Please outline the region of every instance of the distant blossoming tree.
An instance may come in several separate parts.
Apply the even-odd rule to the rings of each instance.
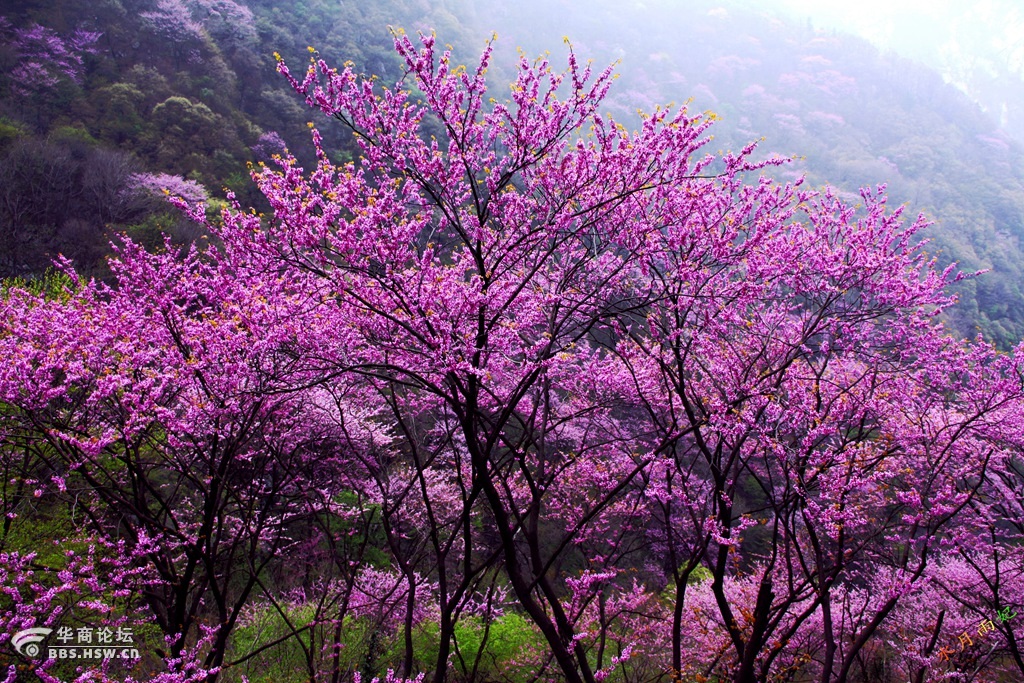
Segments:
[[[275,131],[262,133],[251,149],[256,160],[265,162],[270,161],[276,155],[282,155],[286,153],[286,145],[280,134]]]
[[[140,17],[145,23],[148,28],[158,35],[175,43],[181,43],[199,39],[201,35],[202,24],[191,17],[192,13],[188,3],[183,0],[158,0],[155,9],[141,13]]]
[[[96,44],[102,33],[77,28],[70,36],[62,36],[52,29],[35,23],[23,28],[15,28],[6,17],[0,17],[0,34],[15,53],[15,65],[8,75],[14,92],[23,97],[38,96],[55,88],[62,82],[67,81],[81,84],[84,73],[84,55],[98,53]]]
[[[168,196],[181,198],[188,204],[192,205],[208,200],[208,194],[205,188],[197,181],[185,179],[177,175],[161,173],[157,174],[145,173],[140,173],[132,175],[131,182],[132,188],[155,196]]]
[[[252,44],[256,38],[254,15],[249,8],[232,0],[158,0],[155,8],[140,15],[150,29],[159,35],[176,43],[186,43],[203,38],[203,31],[218,44],[231,50]]]

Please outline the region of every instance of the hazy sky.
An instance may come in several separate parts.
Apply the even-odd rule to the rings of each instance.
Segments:
[[[837,29],[857,34],[871,41],[883,50],[892,50],[904,56],[922,61],[940,70],[949,80],[958,84],[970,70],[1004,68],[1019,75],[1024,73],[1024,3],[1018,0],[774,0],[770,2],[756,2],[751,5],[764,10],[770,7],[801,20],[809,18],[816,27]]]

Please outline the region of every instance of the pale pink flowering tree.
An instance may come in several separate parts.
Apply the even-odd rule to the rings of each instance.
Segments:
[[[181,176],[163,173],[154,174],[150,173],[140,173],[131,175],[131,188],[161,198],[168,196],[181,198],[190,205],[206,201],[209,196],[204,186],[196,181],[183,178]]]
[[[228,0],[192,0],[191,5],[193,15],[203,26],[218,46],[234,51],[240,48],[256,45],[257,36],[253,12],[244,4]]]
[[[253,44],[256,38],[254,15],[249,8],[232,0],[158,0],[155,8],[140,15],[148,28],[158,35],[176,44],[185,44],[203,39],[207,36],[230,51]]]
[[[161,37],[176,43],[185,43],[200,39],[202,26],[200,22],[193,19],[190,4],[183,0],[158,0],[155,9],[141,13],[140,17],[148,28]]]

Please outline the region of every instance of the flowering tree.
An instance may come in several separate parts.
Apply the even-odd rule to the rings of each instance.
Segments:
[[[161,37],[176,43],[187,43],[201,38],[202,24],[192,18],[191,6],[183,0],[158,0],[155,9],[140,14],[140,18],[149,29]]]
[[[124,562],[148,569],[133,586],[169,643],[157,650],[171,661],[189,664],[184,655],[202,641],[201,668],[212,676],[225,663],[228,636],[256,592],[272,603],[278,598],[265,578],[286,551],[304,543],[295,526],[309,527],[311,518],[335,515],[337,491],[361,488],[347,479],[359,475],[350,465],[341,471],[356,426],[336,417],[346,400],[338,393],[332,401],[280,388],[310,383],[303,366],[284,357],[265,324],[286,311],[281,300],[272,305],[251,278],[222,278],[229,272],[173,250],[152,258],[131,244],[113,266],[121,286],[114,292],[95,284],[67,288],[51,298],[16,289],[4,296],[3,348],[10,352],[0,376],[5,413],[4,458],[7,469],[36,472],[38,493],[66,499],[101,537],[122,540]],[[243,297],[232,304],[232,290]]]
[[[286,145],[280,134],[275,131],[270,131],[261,134],[255,144],[250,148],[256,160],[266,162],[270,161],[275,154],[282,154],[286,152]]]
[[[606,547],[591,559],[606,565],[622,564],[632,541],[626,510],[637,488],[660,510],[663,548],[676,586],[673,668],[682,671],[681,625],[687,578],[703,562],[733,653],[720,670],[738,681],[762,680],[777,668],[789,642],[814,615],[824,631],[811,666],[822,680],[846,679],[861,650],[924,571],[977,495],[992,459],[1004,459],[1020,445],[1020,365],[982,344],[971,347],[950,341],[933,321],[950,300],[941,292],[952,271],[937,272],[913,241],[923,222],[907,227],[872,193],[861,216],[830,195],[744,180],[752,147],[718,162],[695,157],[709,122],[659,111],[633,136],[596,112],[610,77],[578,69],[572,56],[565,76],[523,61],[508,105],[486,106],[485,57],[474,75],[452,68],[427,37],[420,51],[405,37],[395,42],[424,105],[412,105],[407,85],[380,94],[353,74],[315,62],[294,88],[353,130],[366,158],[359,167],[335,168],[325,156],[308,181],[290,167],[256,176],[276,211],[276,231],[233,230],[257,254],[322,279],[362,341],[346,350],[341,368],[364,375],[394,401],[394,419],[453,423],[464,505],[479,505],[502,541],[504,570],[520,604],[540,628],[567,680],[593,680],[595,673],[556,568],[574,548],[600,535]],[[727,579],[752,571],[759,578],[753,603],[741,608],[726,594]],[[867,581],[878,584],[861,621],[836,620]],[[771,550],[744,549],[743,534],[757,524]],[[444,143],[420,134],[428,120],[446,133]],[[784,667],[808,659],[791,651]]]
[[[196,16],[218,45],[231,51],[254,45],[257,37],[253,12],[246,6],[231,0],[193,0],[193,16]]]
[[[6,17],[0,17],[0,33],[14,50],[16,63],[9,75],[15,93],[22,97],[37,97],[52,90],[65,80],[80,84],[84,73],[84,55],[97,53],[96,43],[102,34],[78,28],[70,37],[63,37],[52,29],[36,24],[21,28],[14,28]]]
[[[157,34],[176,43],[188,43],[202,39],[204,31],[218,44],[231,51],[253,44],[256,38],[253,12],[244,5],[228,0],[158,0],[155,8],[140,15],[148,28]]]
[[[63,35],[48,27],[34,23],[16,28],[5,16],[0,16],[0,39],[11,59],[10,67],[3,75],[0,84],[9,88],[27,121],[34,115],[35,126],[42,131],[49,117],[45,115],[65,106],[82,83],[86,72],[86,56],[99,53],[97,43],[102,34],[81,28]]]
[[[274,213],[268,218],[234,205],[212,222],[200,207],[177,201],[216,238],[209,250],[150,255],[129,243],[113,264],[117,286],[82,285],[50,298],[15,289],[6,293],[0,340],[4,444],[27,444],[50,482],[80,477],[94,533],[123,536],[151,571],[143,594],[179,661],[188,646],[206,652],[202,669],[210,679],[256,655],[229,656],[231,631],[263,608],[284,621],[310,681],[348,679],[344,626],[362,622],[399,643],[389,664],[403,677],[477,677],[490,627],[506,612],[523,616],[542,640],[514,662],[573,683],[660,678],[848,681],[877,653],[905,650],[908,675],[947,676],[929,656],[950,625],[961,628],[973,610],[1016,605],[1020,530],[991,518],[1019,512],[1022,360],[945,337],[935,315],[951,303],[942,288],[957,275],[936,269],[914,241],[924,222],[907,225],[870,191],[859,214],[831,195],[755,177],[777,161],[753,162],[753,147],[718,158],[702,152],[711,118],[657,109],[633,134],[599,111],[613,74],[581,67],[572,52],[564,74],[522,58],[507,103],[487,98],[488,48],[475,71],[453,66],[426,35],[420,47],[401,34],[394,41],[407,73],[392,89],[315,59],[302,79],[278,65],[296,90],[354,134],[363,154],[359,164],[334,165],[314,130],[318,164],[308,175],[287,155],[253,172]],[[945,622],[941,601],[953,578],[972,575],[987,588]],[[435,649],[417,652],[417,628],[436,622]],[[1018,667],[1020,649],[1007,621],[996,630]],[[307,576],[284,580],[279,557],[286,551]],[[906,604],[926,595],[937,616]],[[312,619],[296,620],[295,605],[311,606]]]
[[[188,180],[176,175],[160,173],[161,174],[139,173],[131,175],[131,183],[133,188],[149,195],[162,196],[167,195],[180,198],[191,204],[204,201],[209,198],[206,190],[201,184],[193,180]]]
[[[1008,458],[1019,446],[1020,366],[980,343],[972,349],[948,338],[930,321],[948,301],[941,292],[949,272],[938,274],[910,242],[921,223],[901,228],[898,212],[886,216],[880,197],[865,193],[866,215],[859,219],[835,198],[775,190],[765,196],[737,185],[730,189],[773,210],[775,221],[753,220],[733,205],[713,210],[716,228],[707,230],[707,213],[665,231],[670,245],[656,264],[666,286],[665,297],[647,309],[645,317],[622,325],[624,339],[614,347],[629,367],[655,426],[674,442],[672,464],[663,476],[676,495],[659,494],[656,505],[676,584],[675,668],[682,670],[681,627],[687,579],[700,560],[710,569],[716,610],[734,648],[736,680],[763,680],[780,656],[794,662],[801,656],[792,645],[807,621],[816,616],[823,641],[811,650],[822,681],[845,678],[862,648],[905,594],[925,576],[929,561],[956,533],[993,461]],[[726,585],[739,555],[743,573],[758,580],[753,601],[735,603]],[[852,586],[874,585],[873,594],[856,608],[862,615],[852,622],[839,616],[851,610]]]

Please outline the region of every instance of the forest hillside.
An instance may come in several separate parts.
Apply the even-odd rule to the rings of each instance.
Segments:
[[[1024,336],[1021,233],[1024,227],[1024,166],[1021,143],[1009,137],[970,100],[927,67],[879,52],[861,39],[769,18],[743,6],[650,2],[625,9],[618,3],[527,2],[521,10],[490,2],[352,3],[311,0],[284,6],[269,2],[104,0],[100,2],[22,3],[4,18],[0,102],[4,210],[0,218],[0,271],[6,276],[40,273],[58,252],[72,258],[85,273],[101,269],[107,241],[120,230],[153,243],[162,229],[185,241],[197,235],[160,201],[160,186],[175,183],[171,190],[222,199],[226,187],[248,204],[258,203],[245,163],[267,160],[286,145],[305,165],[311,162],[307,111],[274,70],[274,52],[296,61],[308,56],[307,48],[390,82],[400,75],[386,26],[436,30],[441,40],[456,46],[458,60],[473,61],[494,30],[499,59],[491,80],[507,82],[517,47],[529,55],[562,48],[567,35],[580,57],[603,65],[620,59],[620,77],[606,106],[625,121],[656,104],[683,103],[718,114],[715,147],[735,150],[763,137],[762,149],[798,159],[782,171],[788,178],[803,174],[816,186],[827,182],[854,197],[861,187],[886,182],[891,199],[934,220],[929,251],[967,271],[988,270],[988,275],[956,285],[962,303],[948,314],[951,327],[966,337],[980,332],[1006,349]],[[322,125],[328,148],[341,159],[354,153],[353,140],[340,126]]]

